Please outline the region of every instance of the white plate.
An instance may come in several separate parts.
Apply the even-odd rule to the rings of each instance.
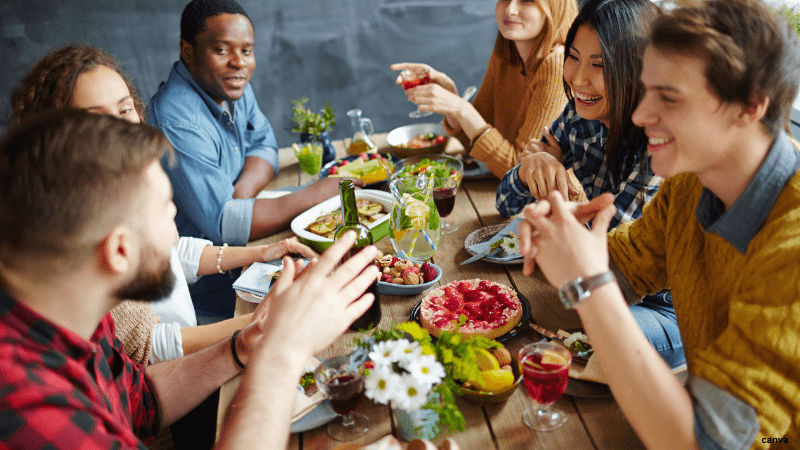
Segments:
[[[291,230],[299,237],[312,241],[332,243],[332,239],[327,238],[311,233],[304,229],[321,215],[341,208],[341,203],[340,196],[337,195],[311,208],[294,218],[291,223]],[[383,191],[363,189],[356,191],[356,199],[364,198],[381,204],[384,208],[387,214],[379,220],[368,225],[369,228],[373,228],[389,220],[390,212],[392,208],[392,197],[390,193]]]

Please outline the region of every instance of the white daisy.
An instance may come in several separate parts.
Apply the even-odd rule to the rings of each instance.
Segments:
[[[435,359],[437,358],[433,355],[422,355],[409,362],[407,369],[409,373],[423,384],[430,387],[440,382],[445,375],[444,367]]]
[[[370,370],[368,375],[365,380],[365,395],[369,398],[378,403],[385,404],[393,400],[393,396],[397,391],[401,383],[400,376],[392,371],[391,367],[377,367]]]
[[[421,345],[415,341],[410,342],[404,339],[394,341],[395,345],[392,351],[391,358],[394,361],[399,363],[404,368],[410,361],[421,355]]]
[[[517,238],[514,233],[509,233],[509,236],[502,239],[501,243],[501,247],[505,250],[506,254],[519,254],[519,247]]]
[[[429,387],[421,383],[414,377],[409,374],[401,375],[397,391],[392,401],[394,406],[409,411],[418,410],[428,402]]]
[[[380,366],[387,366],[398,360],[392,357],[393,353],[395,353],[396,341],[384,341],[378,343],[373,346],[371,351],[368,356],[374,363],[376,368]]]

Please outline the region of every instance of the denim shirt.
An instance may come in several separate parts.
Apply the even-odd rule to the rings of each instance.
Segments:
[[[636,157],[630,174],[616,185],[613,181],[611,172],[605,160],[606,147],[608,136],[608,128],[598,120],[582,120],[571,103],[567,103],[564,110],[551,126],[550,130],[558,142],[563,154],[562,162],[566,169],[572,168],[589,201],[606,192],[614,193],[617,211],[610,224],[609,229],[613,229],[620,224],[640,217],[645,203],[649,202],[655,194],[662,179],[653,174],[646,159],[640,156]],[[496,193],[496,208],[501,215],[508,217],[520,213],[525,206],[536,201],[519,177],[519,165],[510,170],[502,179]],[[543,136],[542,141],[547,142]]]
[[[232,199],[234,185],[241,173],[246,157],[254,156],[266,160],[277,174],[279,167],[276,139],[271,125],[258,106],[252,87],[248,84],[242,97],[231,103],[232,115],[222,109],[194,80],[183,63],[179,61],[174,64],[167,81],[163,83],[148,105],[148,116],[153,124],[168,137],[175,150],[174,165],[166,157],[161,161],[174,189],[173,199],[177,207],[176,224],[180,235],[209,239],[216,244],[244,245],[249,241],[254,199]]]

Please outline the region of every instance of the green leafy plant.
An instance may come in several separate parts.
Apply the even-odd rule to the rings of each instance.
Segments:
[[[313,112],[305,106],[308,101],[307,97],[303,96],[300,100],[292,100],[293,108],[293,119],[295,126],[292,130],[293,132],[304,133],[314,136],[320,136],[326,131],[331,131],[336,123],[336,116],[330,105],[330,101],[325,104],[321,114]]]

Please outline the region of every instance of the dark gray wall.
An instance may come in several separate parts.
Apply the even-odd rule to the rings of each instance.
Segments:
[[[496,34],[493,1],[477,0],[239,0],[250,16],[255,27],[257,67],[251,82],[261,107],[275,128],[280,146],[289,146],[297,137],[286,130],[291,127],[291,100],[307,95],[311,107],[318,108],[330,100],[340,120],[332,136],[343,139],[352,133],[346,111],[357,106],[373,121],[378,133],[416,121],[406,115],[414,107],[394,83],[396,73],[387,69],[391,63],[404,61],[425,62],[449,74],[462,90],[470,84],[480,85]],[[148,101],[178,58],[179,18],[186,0],[0,0],[0,129],[4,129],[10,112],[9,100],[11,92],[32,64],[55,45],[71,42],[85,42],[103,47],[117,56],[134,79],[142,97]],[[430,116],[422,121],[439,121],[442,116]]]

